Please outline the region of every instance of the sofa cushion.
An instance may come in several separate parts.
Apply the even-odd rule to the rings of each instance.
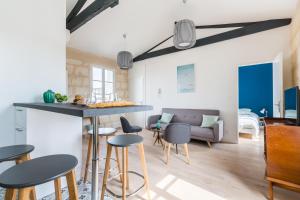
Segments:
[[[166,113],[162,113],[162,116],[160,120],[161,123],[170,123],[174,115],[175,114]]]
[[[209,115],[203,115],[203,120],[201,126],[203,128],[212,128],[215,123],[217,123],[217,122],[219,118],[219,116]]]
[[[213,129],[209,128],[205,128],[198,126],[191,126],[191,135],[194,136],[199,137],[205,139],[205,138],[210,139],[214,139]]]
[[[163,107],[162,112],[174,114],[174,116],[171,122],[172,123],[186,123],[195,126],[199,126],[202,124],[203,116],[204,115],[214,115],[219,116],[219,111],[217,110],[211,110],[193,109],[186,109],[168,108],[164,108]]]

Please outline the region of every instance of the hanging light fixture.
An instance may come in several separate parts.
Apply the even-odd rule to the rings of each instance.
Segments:
[[[174,35],[173,39],[174,45],[177,49],[187,49],[193,47],[196,43],[196,29],[193,21],[188,19],[183,19],[185,20],[181,20],[175,23],[174,31]],[[186,0],[183,0],[183,3],[186,3]]]
[[[120,68],[121,69],[125,69],[123,70],[129,69],[133,67],[133,56],[131,52],[124,50],[125,51],[120,51],[117,56],[117,63]],[[126,34],[123,34],[123,38],[124,38],[126,44]]]

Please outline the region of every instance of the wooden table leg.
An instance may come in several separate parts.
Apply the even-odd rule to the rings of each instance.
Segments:
[[[58,178],[54,180],[55,192],[55,194],[56,200],[62,200],[62,196],[61,185],[61,180],[62,179]]]
[[[72,200],[78,200],[78,194],[77,185],[76,181],[75,170],[73,170],[69,172],[66,176],[68,188],[69,194],[69,199]]]
[[[106,157],[105,168],[103,180],[102,189],[101,196],[101,200],[104,200],[104,195],[106,190],[106,186],[108,177],[109,169],[110,171],[109,166],[110,160],[111,158],[112,146],[108,144],[107,147],[107,153]]]
[[[149,180],[147,167],[146,162],[144,150],[144,148],[143,144],[139,144],[138,146],[140,158],[141,164],[143,171],[145,182],[145,186],[147,194],[147,196],[148,200],[152,199],[151,198],[150,195],[150,191]]]
[[[273,184],[270,180],[269,183],[269,200],[273,200],[274,199],[273,190]]]

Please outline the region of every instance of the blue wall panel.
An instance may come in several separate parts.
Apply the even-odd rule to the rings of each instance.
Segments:
[[[266,108],[268,112],[268,116],[271,117],[273,116],[273,63],[268,63],[262,64],[247,66],[239,67],[239,108],[251,108],[253,112],[261,116],[265,116],[259,112],[262,108]]]

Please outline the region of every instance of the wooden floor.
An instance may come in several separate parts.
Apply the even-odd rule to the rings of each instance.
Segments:
[[[169,165],[165,165],[163,151],[160,145],[153,146],[154,139],[151,132],[145,130],[141,134],[144,138],[145,151],[150,180],[152,200],[262,200],[266,199],[267,191],[267,183],[264,179],[265,167],[265,163],[263,159],[263,145],[262,141],[255,141],[248,139],[240,139],[240,144],[214,144],[210,150],[205,143],[192,141],[189,145],[191,165],[187,165],[183,153],[183,148],[179,148],[179,155],[175,155],[174,147],[171,151],[171,155]],[[275,188],[275,200],[300,200],[300,194],[277,188]],[[141,172],[137,148],[131,147],[129,150],[129,170],[133,170]],[[135,196],[128,199],[145,199],[144,189]],[[140,181],[130,177],[130,183],[131,187],[136,186]]]

